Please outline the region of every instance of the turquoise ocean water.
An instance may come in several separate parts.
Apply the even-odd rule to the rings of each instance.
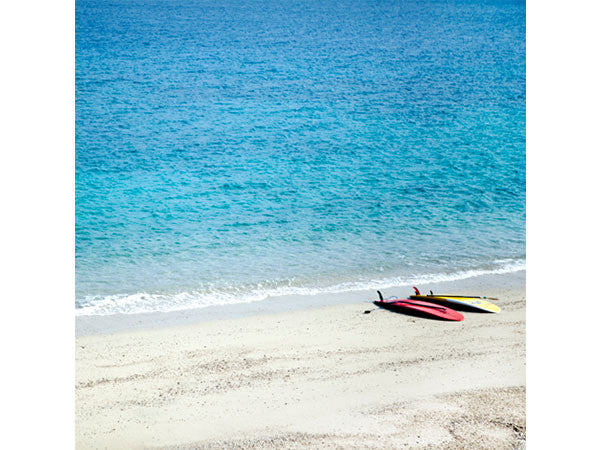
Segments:
[[[322,293],[468,277],[479,273],[515,271],[525,265],[525,1],[444,1],[136,0],[76,0],[76,305],[78,315],[162,311],[257,300],[289,293]]]

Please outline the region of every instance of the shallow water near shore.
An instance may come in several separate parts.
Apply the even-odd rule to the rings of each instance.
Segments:
[[[525,2],[503,1],[402,2],[228,1],[219,3],[118,0],[111,2],[76,1],[76,308],[79,315],[168,311],[259,300],[276,296],[330,293],[458,279],[480,274],[510,272],[525,267]]]

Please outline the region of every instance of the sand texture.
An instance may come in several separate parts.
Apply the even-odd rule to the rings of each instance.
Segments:
[[[497,283],[485,294],[500,297],[501,314],[466,313],[464,322],[435,321],[379,310],[364,314],[375,307],[366,301],[302,310],[108,334],[76,337],[76,448],[485,448],[496,449],[525,447],[525,298],[524,273],[504,288]]]

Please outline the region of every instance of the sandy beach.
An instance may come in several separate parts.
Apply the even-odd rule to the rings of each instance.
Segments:
[[[421,288],[500,297],[501,314],[464,313],[465,321],[452,323],[413,317],[378,309],[366,315],[364,311],[373,308],[374,293],[339,294],[328,306],[317,306],[320,299],[292,299],[261,302],[238,307],[239,315],[231,314],[235,307],[160,315],[78,318],[76,345],[76,448],[519,448],[525,446],[525,271],[507,274],[482,276],[465,280],[428,285]],[[409,295],[409,287],[384,290],[388,295]]]

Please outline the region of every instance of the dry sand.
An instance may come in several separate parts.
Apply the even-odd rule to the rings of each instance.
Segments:
[[[485,448],[496,449],[525,447],[525,272],[516,273],[423,287],[500,297],[501,314],[464,313],[465,321],[456,323],[415,318],[383,310],[362,314],[374,306],[366,301],[307,309],[214,320],[106,334],[90,334],[89,322],[76,340],[76,448]],[[390,294],[408,294],[407,287],[385,290]]]

